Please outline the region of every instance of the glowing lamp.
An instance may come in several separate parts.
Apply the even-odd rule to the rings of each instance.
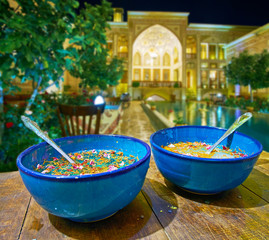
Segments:
[[[101,105],[105,103],[105,102],[104,98],[100,95],[96,96],[96,97],[94,101],[94,105]]]

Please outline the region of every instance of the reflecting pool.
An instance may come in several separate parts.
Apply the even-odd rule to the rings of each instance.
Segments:
[[[173,103],[169,102],[155,102],[156,106],[156,110],[163,114],[166,118],[172,122],[179,117],[182,117],[184,121],[189,125],[199,125],[219,127],[227,129],[238,117],[247,111],[243,110],[232,108],[213,105],[214,106],[207,106],[206,104],[197,102],[177,102]],[[261,113],[253,113],[253,117],[236,130],[248,135],[260,141],[263,146],[263,150],[269,151],[269,114]]]

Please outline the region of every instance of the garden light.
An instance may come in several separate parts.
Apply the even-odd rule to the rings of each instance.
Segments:
[[[96,96],[96,97],[94,101],[94,105],[100,105],[105,103],[105,102],[104,98],[100,95]]]

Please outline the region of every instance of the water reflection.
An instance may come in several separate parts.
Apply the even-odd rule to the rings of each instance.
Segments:
[[[213,126],[218,127],[227,128],[240,116],[246,112],[239,109],[230,108],[218,106],[206,106],[206,104],[195,102],[177,102],[173,103],[167,102],[156,102],[156,106],[158,111],[168,118],[171,122],[181,116],[185,122],[189,125],[194,125]],[[240,127],[237,131],[244,133],[258,140],[262,143],[264,150],[269,151],[269,114],[261,113],[253,113],[253,117]]]

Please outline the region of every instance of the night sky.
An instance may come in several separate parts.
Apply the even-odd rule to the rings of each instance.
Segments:
[[[200,0],[195,1],[187,0],[154,0],[156,1],[148,0],[107,0],[112,3],[112,7],[119,7],[124,9],[125,13],[125,22],[127,11],[153,11],[176,12],[189,12],[189,22],[192,23],[226,24],[237,25],[246,25],[261,26],[269,23],[269,0],[257,0],[251,1],[252,4],[248,3],[248,0],[214,0],[216,1],[208,0]],[[101,0],[79,0],[83,7],[83,2],[87,2],[93,5],[101,3]]]

